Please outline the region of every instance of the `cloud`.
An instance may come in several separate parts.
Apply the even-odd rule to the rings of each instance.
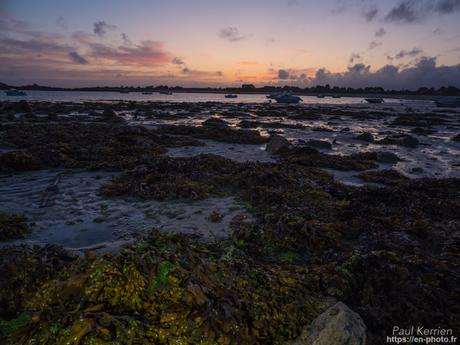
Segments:
[[[87,64],[89,63],[88,60],[87,60],[76,52],[74,51],[70,52],[68,53],[70,54],[68,54],[71,60],[72,61],[78,64]]]
[[[280,69],[278,72],[278,79],[284,80],[289,79],[289,72],[283,69]]]
[[[104,37],[108,30],[112,30],[116,29],[116,26],[111,24],[109,24],[104,21],[98,21],[93,24],[94,26],[93,30],[94,34],[100,37]]]
[[[460,87],[460,64],[453,66],[436,66],[436,57],[421,57],[415,61],[413,66],[403,69],[393,65],[386,65],[372,73],[370,66],[362,64],[357,64],[348,68],[347,72],[339,73],[332,73],[325,69],[319,69],[314,77],[309,79],[309,85],[322,85],[329,84],[333,86],[350,87],[365,87],[380,86],[389,89],[394,89],[398,90],[403,89],[416,89],[420,87],[433,87],[437,88],[450,85]]]
[[[183,65],[186,63],[183,60],[177,57],[175,57],[171,62],[176,65]]]
[[[410,23],[414,22],[418,20],[420,15],[418,12],[416,0],[402,0],[396,7],[392,8],[385,18],[389,22],[403,22]]]
[[[385,17],[385,20],[389,22],[402,23],[415,23],[433,14],[442,15],[450,14],[460,10],[460,0],[401,0],[396,6],[391,9]]]
[[[121,33],[121,35],[120,35],[122,39],[124,45],[130,45],[134,44],[132,42],[126,33]]]
[[[56,20],[56,25],[62,29],[67,30],[68,28],[68,24],[66,20],[63,16],[59,16]]]
[[[361,60],[361,55],[357,53],[352,53],[349,60],[349,63],[352,64],[356,61],[359,60]]]
[[[382,43],[380,42],[375,41],[371,41],[369,45],[368,50],[372,50],[382,45]]]
[[[385,36],[383,35],[386,35],[386,32],[384,28],[381,28],[375,32],[375,37],[379,37],[378,38]]]
[[[186,67],[184,67],[181,72],[186,75],[196,77],[223,77],[223,73],[220,71],[214,71],[216,72],[194,70]]]
[[[23,52],[36,53],[40,53],[49,54],[63,52],[67,53],[72,47],[66,45],[62,45],[56,42],[39,40],[38,39],[22,40],[7,38],[2,38],[0,41],[0,46],[4,52],[11,54]]]
[[[379,10],[375,7],[363,12],[363,17],[369,22],[370,22],[377,16],[379,11]]]
[[[230,42],[236,42],[244,39],[248,37],[241,35],[240,36],[239,30],[235,27],[228,27],[221,29],[218,33],[218,37],[219,37],[226,40]]]
[[[458,10],[460,10],[460,0],[440,0],[435,3],[434,8],[435,11],[441,14],[449,14],[454,12]]]
[[[411,50],[407,51],[406,50],[402,50],[396,54],[394,58],[399,59],[401,59],[407,57],[414,57],[424,52],[420,49],[415,47]]]
[[[163,47],[163,43],[149,40],[139,42],[141,44],[134,44],[130,46],[123,45],[115,47],[99,43],[90,43],[89,45],[91,52],[91,56],[100,59],[100,58],[114,61],[115,62],[123,64],[132,64],[149,66],[163,64],[171,61],[172,57],[170,53],[166,52]]]

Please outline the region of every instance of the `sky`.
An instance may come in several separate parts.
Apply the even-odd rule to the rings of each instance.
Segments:
[[[354,87],[379,86],[389,89],[415,89],[421,87],[460,86],[460,0],[224,0],[133,0],[129,1],[105,0],[0,0],[0,82],[15,85],[35,83],[63,87],[137,85],[162,85],[192,87],[214,87],[237,86],[247,82],[257,86],[272,85],[293,85],[303,87],[323,85]]]

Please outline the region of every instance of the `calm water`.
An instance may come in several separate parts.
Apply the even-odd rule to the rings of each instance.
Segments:
[[[175,93],[171,95],[165,95],[155,92],[150,95],[145,95],[139,92],[131,92],[127,94],[123,94],[118,92],[91,92],[69,91],[27,91],[27,96],[6,96],[5,92],[0,92],[0,101],[10,100],[13,101],[24,99],[31,101],[69,101],[73,102],[92,101],[115,101],[119,100],[130,101],[159,101],[182,102],[206,102],[210,101],[215,102],[238,103],[264,103],[269,101],[264,94],[241,94],[235,99],[226,99],[223,94],[207,93]],[[360,97],[350,97],[334,98],[328,97],[322,98],[318,98],[314,96],[301,96],[303,103],[312,104],[358,104],[365,103],[364,99]],[[401,103],[400,99],[385,99],[385,103]]]

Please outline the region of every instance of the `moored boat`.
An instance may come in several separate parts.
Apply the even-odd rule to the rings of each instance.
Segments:
[[[7,96],[24,96],[28,95],[23,91],[21,91],[14,89],[10,89],[5,92]]]
[[[239,96],[235,94],[227,94],[223,97],[228,98],[236,98]]]
[[[162,90],[158,92],[161,94],[168,95],[172,95],[172,91],[166,90]]]
[[[376,104],[385,102],[383,98],[365,98],[365,101],[369,103]]]
[[[292,104],[296,104],[303,100],[299,97],[294,95],[292,95],[289,93],[284,93],[277,95],[274,99],[279,103]]]

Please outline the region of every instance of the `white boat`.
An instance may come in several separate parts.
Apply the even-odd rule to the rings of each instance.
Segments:
[[[384,101],[384,99],[382,98],[365,98],[366,102],[374,104],[383,103]]]
[[[286,92],[273,97],[278,103],[295,104],[296,104],[303,100],[299,97]]]
[[[21,91],[14,89],[10,89],[5,92],[7,96],[24,96],[28,95],[23,91]]]
[[[239,96],[235,94],[228,94],[223,97],[228,98],[236,98]]]
[[[435,102],[436,106],[441,107],[451,108],[460,107],[460,98],[447,98],[449,99],[436,100]]]

